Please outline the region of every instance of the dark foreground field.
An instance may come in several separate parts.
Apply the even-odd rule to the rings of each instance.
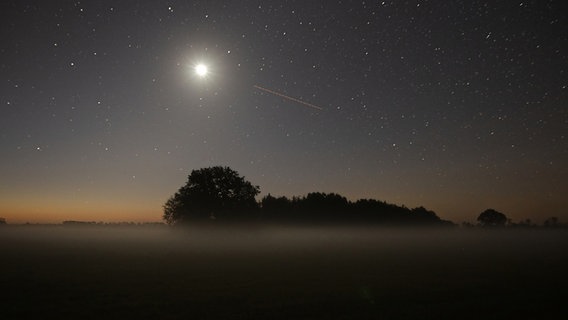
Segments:
[[[0,227],[0,319],[35,318],[112,319],[369,319],[533,319],[567,315],[568,255],[568,232],[536,230],[519,231],[447,230],[397,230],[350,228],[265,228],[181,231],[164,228],[132,228]]]

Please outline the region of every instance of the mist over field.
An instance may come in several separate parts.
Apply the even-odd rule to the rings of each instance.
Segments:
[[[179,229],[164,227],[61,227],[12,226],[0,229],[0,283],[3,289],[0,297],[3,319],[34,318],[44,315],[79,318],[160,318],[233,319],[237,318],[278,319],[420,318],[425,319],[454,318],[516,318],[550,316],[563,312],[568,265],[568,233],[562,230],[487,230],[407,228],[277,227],[201,228]]]

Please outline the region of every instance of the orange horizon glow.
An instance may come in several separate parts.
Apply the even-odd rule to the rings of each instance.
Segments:
[[[136,206],[128,203],[122,203],[102,202],[95,205],[78,201],[36,200],[19,201],[16,199],[13,201],[0,203],[0,217],[5,218],[7,223],[11,224],[32,223],[60,223],[64,221],[72,221],[121,222],[158,222],[162,221],[162,209],[160,204],[144,204]]]
[[[155,199],[144,201],[121,201],[117,199],[96,199],[88,201],[78,199],[36,198],[21,196],[14,196],[7,200],[0,202],[0,217],[4,218],[8,224],[22,224],[26,223],[39,224],[57,224],[66,221],[88,221],[113,223],[122,222],[133,222],[137,223],[152,222],[162,222],[163,202]],[[542,206],[543,199],[533,198],[518,199],[514,201],[507,199],[507,203],[499,202],[497,198],[480,201],[465,197],[452,196],[455,202],[443,197],[435,199],[429,197],[429,205],[420,200],[415,203],[398,202],[392,193],[389,203],[411,207],[424,206],[428,209],[435,211],[440,218],[451,221],[458,224],[462,222],[475,222],[478,214],[489,207],[502,212],[514,222],[530,219],[536,223],[542,223],[547,217],[556,216],[562,221],[566,220],[562,201],[549,201],[546,206]],[[358,199],[346,195],[349,200],[354,201]]]

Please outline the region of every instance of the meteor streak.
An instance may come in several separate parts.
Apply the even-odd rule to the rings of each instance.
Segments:
[[[257,85],[253,85],[254,88],[264,91],[283,98],[302,104],[306,106],[320,110],[324,109],[320,107],[306,102],[289,96],[283,94]]]

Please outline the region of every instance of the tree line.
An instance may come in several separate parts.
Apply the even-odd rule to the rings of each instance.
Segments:
[[[189,174],[187,182],[165,203],[163,218],[170,225],[190,224],[208,221],[231,222],[249,222],[254,221],[274,223],[346,224],[427,226],[454,226],[453,222],[441,219],[436,213],[423,207],[409,208],[373,199],[363,199],[352,201],[336,193],[313,192],[301,197],[272,196],[270,193],[257,202],[256,197],[260,192],[260,188],[252,184],[229,167],[216,166],[194,170]],[[463,223],[463,227],[487,227],[491,228],[512,227],[537,227],[529,219],[515,224],[504,214],[493,209],[487,209],[477,217],[477,224]],[[566,227],[555,216],[545,220],[543,227],[555,228]]]
[[[260,193],[260,188],[251,184],[231,168],[218,166],[195,170],[191,172],[185,185],[180,188],[164,205],[164,220],[169,224],[180,224],[193,223],[213,220],[227,222],[257,221],[283,223],[294,223],[339,224],[354,223],[396,225],[433,225],[444,226],[453,225],[452,222],[440,219],[434,212],[421,207],[411,209],[404,206],[400,206],[373,199],[364,199],[352,201],[336,193],[327,193],[315,192],[309,193],[305,196],[288,198],[283,196],[276,197],[269,194],[257,202],[255,197]]]
[[[404,206],[400,206],[373,199],[362,199],[355,201],[350,201],[345,197],[335,193],[312,192],[302,197],[275,197],[269,194],[261,199],[259,206],[259,216],[263,221],[276,222],[341,223],[355,223],[397,225],[453,225],[453,222],[442,220],[434,212],[421,207],[411,209]]]

